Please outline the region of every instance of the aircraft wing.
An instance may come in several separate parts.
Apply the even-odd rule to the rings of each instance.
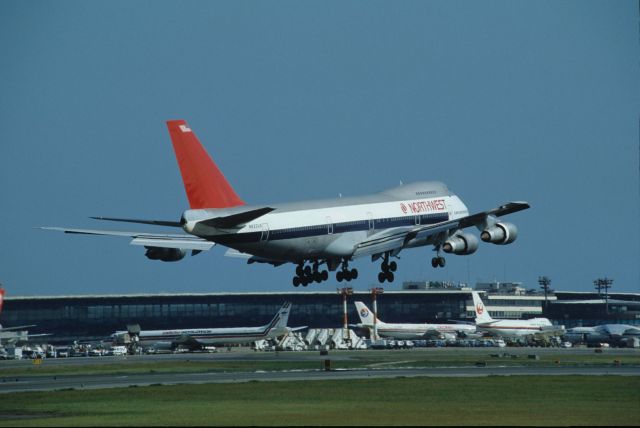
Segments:
[[[412,227],[401,227],[386,230],[380,234],[375,234],[365,241],[360,242],[356,247],[353,257],[378,254],[388,251],[398,251],[402,249],[408,241],[415,239],[424,239],[439,234],[439,233],[452,231],[472,226],[482,226],[489,216],[499,217],[526,209],[531,206],[525,202],[510,202],[496,208],[453,220],[427,225]]]
[[[0,325],[0,332],[6,332],[19,330],[23,330],[31,327],[35,327],[37,325],[21,325],[23,326],[5,327],[1,327]]]
[[[132,239],[130,244],[150,247],[173,248],[186,249],[198,251],[203,251],[210,250],[216,243],[195,236],[182,234],[159,234],[119,231],[112,231],[85,229],[78,229],[55,227],[39,227],[42,229],[60,231],[65,233],[95,235],[128,237]]]

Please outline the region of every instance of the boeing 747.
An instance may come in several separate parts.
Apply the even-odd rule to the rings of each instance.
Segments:
[[[182,260],[189,251],[194,255],[220,244],[229,248],[225,255],[244,258],[250,263],[267,263],[277,266],[287,263],[297,264],[292,283],[296,286],[328,280],[329,271],[336,271],[336,281],[350,281],[358,277],[358,270],[349,267],[349,262],[361,257],[371,257],[372,261],[381,260],[378,282],[393,282],[397,264],[395,259],[402,250],[432,245],[437,255],[430,261],[434,268],[445,266],[445,259],[441,254],[471,255],[477,250],[479,241],[475,235],[464,231],[473,225],[479,230],[481,241],[499,245],[514,243],[517,236],[516,225],[501,220],[503,216],[530,208],[527,202],[509,202],[496,208],[471,214],[464,203],[441,182],[415,182],[366,196],[253,206],[247,205],[237,194],[200,143],[193,131],[184,120],[171,120],[167,124],[190,205],[178,221],[101,217],[94,219],[181,228],[188,234],[164,234],[52,227],[44,228],[77,234],[120,236],[132,238],[130,244],[146,247],[146,258],[168,262]]]

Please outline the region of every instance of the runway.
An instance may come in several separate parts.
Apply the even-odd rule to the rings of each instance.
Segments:
[[[640,376],[640,366],[612,365],[569,365],[547,366],[503,365],[444,367],[410,367],[398,368],[376,367],[349,369],[324,370],[320,368],[322,360],[329,358],[315,353],[303,352],[291,353],[257,353],[248,351],[213,354],[191,354],[124,357],[106,357],[51,359],[46,361],[47,366],[90,366],[100,364],[153,362],[170,361],[230,360],[245,361],[317,361],[319,368],[311,370],[251,371],[181,373],[159,373],[151,371],[143,373],[127,374],[120,373],[79,375],[69,374],[55,376],[47,375],[10,376],[11,368],[25,367],[33,363],[27,360],[13,361],[3,361],[0,368],[5,369],[0,372],[0,393],[10,393],[32,391],[49,391],[65,389],[94,389],[137,386],[267,381],[351,380],[356,379],[406,377],[472,377],[495,376],[551,376],[582,375],[595,376],[604,375],[627,376]],[[352,353],[331,352],[330,360],[337,361],[352,358]],[[573,354],[593,352],[593,350],[572,350]],[[532,353],[530,349],[522,349],[520,353]],[[416,352],[440,352],[437,350],[421,350]],[[537,349],[538,353],[552,352],[544,349]],[[410,357],[412,353],[400,353],[400,355]],[[481,352],[486,356],[487,350],[465,352]],[[629,350],[636,354],[638,350]]]

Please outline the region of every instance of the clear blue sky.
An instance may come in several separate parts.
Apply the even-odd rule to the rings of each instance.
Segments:
[[[128,245],[128,239],[74,236],[35,229],[39,225],[136,230],[136,226],[96,222],[87,217],[96,215],[177,220],[188,205],[165,125],[167,119],[186,119],[240,195],[247,203],[260,204],[370,193],[414,180],[442,180],[476,212],[512,200],[528,200],[533,209],[510,216],[520,229],[519,239],[511,246],[484,245],[471,257],[449,256],[446,269],[431,269],[429,247],[402,252],[394,290],[405,280],[518,281],[536,289],[538,276],[547,275],[558,290],[593,290],[593,279],[605,276],[615,279],[612,291],[640,292],[639,116],[640,112],[638,5],[637,1],[206,1],[0,1],[0,198],[0,279],[10,295],[41,295],[158,292],[292,291],[293,266],[259,266],[224,257],[223,247],[173,264],[146,260],[141,248]],[[378,265],[364,259],[355,262],[361,277],[350,285],[361,291],[377,284]],[[306,290],[334,290],[339,284],[334,279]],[[166,229],[140,226],[140,230],[162,231]]]

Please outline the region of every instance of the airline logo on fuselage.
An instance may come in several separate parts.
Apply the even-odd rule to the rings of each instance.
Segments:
[[[182,125],[179,125],[179,128],[183,133],[192,132],[192,130],[184,124],[180,124]]]
[[[438,199],[436,200],[418,201],[403,203],[400,204],[400,208],[405,214],[409,211],[414,214],[446,210],[446,204],[444,199]]]

